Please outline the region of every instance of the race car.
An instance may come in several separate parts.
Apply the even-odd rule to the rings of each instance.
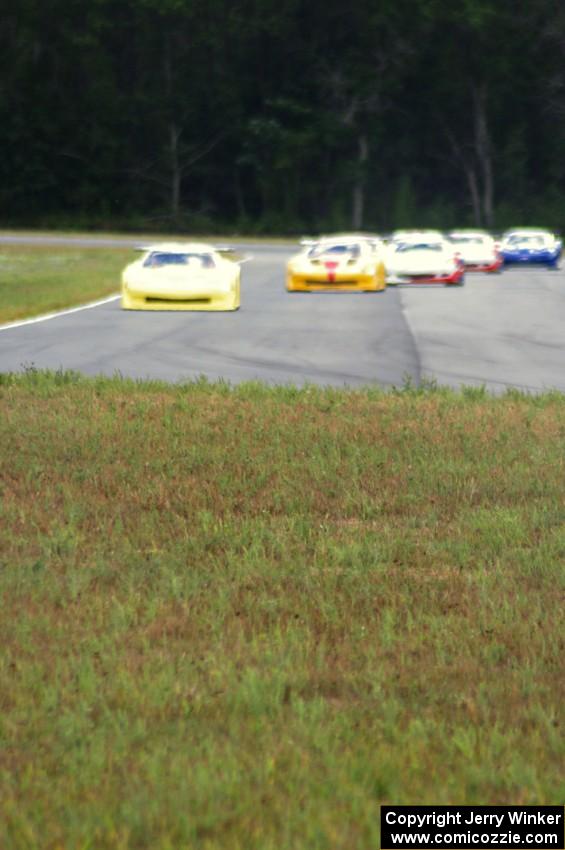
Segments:
[[[384,291],[386,287],[385,267],[381,254],[381,243],[377,236],[358,234],[344,234],[302,241],[303,250],[289,259],[287,266],[286,285],[287,291]]]
[[[386,262],[387,274],[387,284],[429,284],[464,285],[464,264],[452,246],[439,232],[431,232],[412,232],[404,237],[398,237],[394,234],[388,248],[388,254]]]
[[[240,266],[235,260],[226,258],[225,253],[229,256],[229,249],[219,249],[203,243],[182,243],[152,244],[137,250],[143,251],[141,257],[127,266],[122,273],[121,296],[122,309],[137,310],[186,310],[229,311],[238,309],[240,305]]]
[[[500,250],[504,265],[519,264],[540,264],[545,265],[552,269],[557,269],[562,250],[562,241],[548,230],[537,228],[521,228],[507,231],[503,235]]]
[[[463,262],[466,271],[477,271],[491,273],[500,271],[503,263],[498,246],[493,237],[485,231],[480,230],[462,229],[448,233],[448,239],[460,256]]]

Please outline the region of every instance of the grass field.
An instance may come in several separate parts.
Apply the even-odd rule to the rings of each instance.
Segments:
[[[196,848],[236,850],[364,850],[379,847],[379,803],[561,804],[565,795],[564,676],[565,396],[488,396],[480,390],[367,392],[195,384],[175,387],[29,371],[23,376],[0,375],[0,598],[0,847],[4,850],[181,850]]]
[[[7,322],[56,310],[94,300],[119,291],[121,269],[136,257],[131,249],[26,246],[18,245],[0,245],[0,323]]]

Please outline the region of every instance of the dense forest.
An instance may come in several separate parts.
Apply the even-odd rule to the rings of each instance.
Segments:
[[[0,16],[0,224],[4,226],[68,226],[281,233],[348,228],[387,230],[393,227],[479,225],[497,229],[516,224],[539,224],[561,230],[565,224],[565,2],[558,0],[349,0],[49,0],[3,0]]]

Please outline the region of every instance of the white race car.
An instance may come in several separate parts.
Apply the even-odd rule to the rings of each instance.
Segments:
[[[447,237],[460,255],[466,271],[478,271],[491,273],[500,271],[503,264],[498,245],[489,233],[479,230],[463,229],[450,232]]]
[[[240,266],[235,260],[224,257],[222,251],[229,254],[229,249],[219,249],[203,243],[161,243],[138,249],[143,252],[141,258],[127,266],[122,273],[122,309],[139,310],[192,310],[221,311],[236,310],[240,305]]]
[[[460,257],[455,252],[453,246],[437,231],[410,231],[408,232],[395,232],[388,246],[386,263],[388,284],[412,283],[417,284],[429,284],[464,285],[464,267]]]

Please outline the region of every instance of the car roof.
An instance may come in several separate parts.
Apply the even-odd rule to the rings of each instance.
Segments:
[[[461,229],[449,231],[448,235],[449,237],[466,236],[472,236],[484,238],[493,238],[490,233],[484,230],[474,229],[470,229],[463,228]]]
[[[378,238],[376,237],[371,237],[367,235],[363,235],[343,234],[344,235],[336,234],[338,235],[324,236],[312,240],[312,244],[320,245],[321,244],[325,245],[332,244],[358,244],[361,242],[365,242],[372,238]]]
[[[433,229],[414,230],[410,229],[401,229],[393,231],[392,236],[393,239],[404,239],[412,241],[413,240],[419,241],[420,240],[439,239],[444,240],[445,236],[441,231]]]
[[[192,242],[188,243],[176,242],[163,242],[142,246],[141,250],[148,252],[179,253],[179,254],[192,253],[214,253],[217,249],[213,246],[208,244]]]
[[[378,234],[365,232],[345,232],[347,233],[328,234],[320,237],[320,240],[336,240],[343,241],[352,240],[354,241],[380,238]]]
[[[515,228],[504,231],[504,236],[517,235],[532,235],[553,236],[554,234],[549,229],[532,227],[524,227],[520,228]]]

